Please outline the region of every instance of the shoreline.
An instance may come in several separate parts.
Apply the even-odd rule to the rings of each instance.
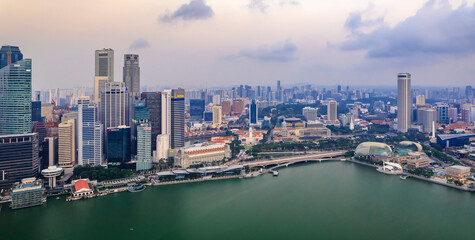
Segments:
[[[461,186],[458,186],[454,184],[450,184],[445,182],[439,181],[435,179],[429,178],[423,177],[425,176],[420,176],[412,174],[405,172],[403,172],[402,175],[408,176],[416,179],[437,184],[444,186],[449,187],[468,192],[475,192],[475,189],[470,188]],[[362,165],[370,167],[377,168],[378,166],[379,165],[374,165],[364,162],[359,161],[352,159],[348,159],[345,161],[351,162]]]

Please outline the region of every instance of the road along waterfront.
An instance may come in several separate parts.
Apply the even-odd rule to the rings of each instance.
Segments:
[[[81,201],[65,202],[65,198],[49,199],[44,206],[14,211],[4,207],[0,215],[0,231],[5,239],[224,239],[307,239],[311,238],[334,239],[471,239],[473,235],[473,224],[475,220],[474,195],[469,193],[414,179],[401,180],[396,176],[382,174],[370,168],[349,162],[330,161],[318,163],[298,164],[288,168],[281,168],[279,178],[266,174],[251,179],[233,179],[151,187],[142,192],[136,193],[127,192]],[[28,225],[28,232],[23,227]]]

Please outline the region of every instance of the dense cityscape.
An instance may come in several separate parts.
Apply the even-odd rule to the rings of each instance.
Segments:
[[[107,0],[81,2],[48,1],[0,1],[0,19],[4,22],[0,44],[0,238],[13,239],[336,239],[472,239],[474,235],[475,151],[475,88],[473,62],[475,58],[475,0],[368,1],[248,0],[225,2],[213,0],[152,1],[140,0],[133,3]]]
[[[310,85],[283,87],[278,80],[275,87],[241,85],[226,89],[167,89],[160,91],[141,91],[139,56],[135,54],[124,54],[122,82],[114,78],[114,50],[109,48],[95,51],[95,65],[94,88],[32,90],[32,59],[24,58],[19,46],[7,46],[1,48],[1,71],[0,140],[2,202],[11,202],[11,208],[15,209],[44,204],[47,196],[69,195],[66,201],[95,197],[126,190],[141,191],[145,186],[235,177],[254,177],[266,171],[278,175],[277,167],[301,161],[344,160],[375,166],[383,173],[411,176],[467,191],[475,191],[475,180],[471,171],[475,165],[475,101],[473,87],[429,90],[411,88],[411,73],[399,73],[396,78],[397,90],[358,89],[349,86],[319,89]]]

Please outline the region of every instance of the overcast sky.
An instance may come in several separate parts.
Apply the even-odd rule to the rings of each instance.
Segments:
[[[65,88],[83,86],[93,87],[94,63],[94,49],[111,48],[115,50],[115,81],[122,81],[123,54],[135,53],[140,55],[141,78],[142,85],[194,88],[247,84],[256,85],[274,85],[278,79],[286,86],[296,83],[310,83],[316,85],[369,85],[395,86],[397,72],[411,72],[414,85],[441,86],[456,86],[475,85],[475,16],[474,1],[380,0],[375,1],[357,0],[181,0],[86,0],[76,1],[54,0],[0,0],[0,44],[18,45],[26,58],[33,58],[33,88]]]

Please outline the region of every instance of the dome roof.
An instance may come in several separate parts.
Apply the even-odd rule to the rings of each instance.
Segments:
[[[410,152],[422,152],[423,150],[422,145],[418,143],[410,141],[403,141],[399,143],[395,149],[395,152],[397,152],[400,154],[407,154]]]
[[[391,147],[386,144],[378,142],[365,142],[360,144],[359,144],[355,151],[355,155],[363,156],[372,155],[378,155],[389,156],[392,152],[392,151]]]

